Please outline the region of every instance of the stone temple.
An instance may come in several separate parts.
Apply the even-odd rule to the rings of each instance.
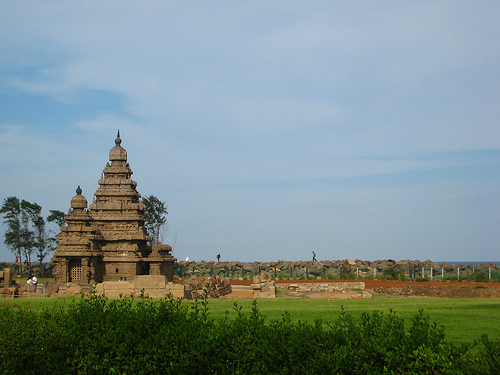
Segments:
[[[144,225],[146,220],[144,213],[144,207],[140,202],[140,195],[136,189],[137,183],[131,179],[132,171],[127,161],[127,152],[121,145],[119,130],[114,146],[109,153],[109,161],[103,171],[102,178],[98,181],[99,187],[94,195],[93,202],[87,207],[87,201],[79,186],[71,202],[71,208],[65,217],[67,225],[61,227],[61,232],[58,236],[59,243],[52,259],[54,266],[53,274],[56,283],[71,285],[87,285],[109,281],[117,281],[123,278],[132,281],[139,275],[164,275],[169,282],[173,280],[173,269],[176,259],[171,255],[172,249],[169,245],[158,244],[153,246],[147,245],[152,239],[148,234]]]

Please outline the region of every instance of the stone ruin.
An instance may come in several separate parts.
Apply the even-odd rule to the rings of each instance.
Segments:
[[[373,297],[369,292],[365,291],[365,282],[361,281],[350,281],[328,282],[315,282],[299,283],[295,282],[285,283],[279,283],[277,288],[288,290],[288,297],[303,297],[304,293],[316,293],[320,292],[335,293],[340,293],[344,294],[354,290],[358,290],[362,293],[351,294],[349,298],[362,298],[367,299]]]
[[[59,243],[52,259],[54,265],[53,274],[56,283],[62,288],[70,289],[78,286],[78,290],[90,288],[94,283],[115,282],[125,278],[132,283],[138,276],[150,275],[161,279],[160,284],[173,281],[173,266],[176,259],[171,255],[172,249],[169,245],[158,244],[151,246],[147,244],[153,239],[148,234],[145,227],[144,207],[140,202],[140,195],[136,189],[137,183],[131,179],[132,171],[127,161],[127,152],[122,146],[119,131],[114,146],[109,153],[109,160],[104,169],[92,202],[87,209],[87,201],[79,186],[71,202],[71,208],[65,217],[67,225],[61,227],[61,232],[58,236]]]
[[[211,276],[205,283],[199,278],[193,275],[188,279],[184,281],[184,299],[197,299],[204,298],[207,291],[207,298],[217,298],[231,293],[232,289],[231,290],[230,280],[226,278],[221,278],[220,276],[216,275]]]
[[[175,298],[180,298],[184,297],[184,289],[183,285],[168,282],[163,275],[137,275],[133,281],[107,281],[97,284],[96,289],[96,293],[111,298],[125,298],[142,296],[146,298],[163,299],[169,295]]]
[[[5,268],[1,271],[0,272],[0,282],[4,288],[7,288],[12,284],[13,276],[12,270],[9,268]]]
[[[252,280],[251,288],[253,293],[253,297],[258,298],[276,298],[276,290],[275,283],[267,272],[263,271],[260,274],[255,276]]]
[[[4,268],[3,271],[0,271],[0,298],[10,296],[14,293],[12,285],[13,283],[13,274],[11,269],[9,268]]]
[[[14,274],[11,268],[5,267],[0,273],[0,298],[26,297],[31,296],[41,297],[54,295],[59,293],[59,287],[53,283],[47,281],[44,285],[40,285],[36,286],[25,282],[27,280],[14,280]]]

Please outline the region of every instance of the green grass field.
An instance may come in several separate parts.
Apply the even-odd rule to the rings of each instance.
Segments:
[[[445,326],[447,340],[457,343],[470,342],[486,334],[491,338],[500,338],[500,300],[492,298],[472,299],[433,299],[411,298],[397,298],[381,297],[372,299],[360,300],[310,299],[295,299],[259,300],[258,306],[262,313],[271,319],[278,319],[285,310],[290,313],[293,320],[300,320],[312,322],[316,319],[322,319],[323,323],[333,322],[340,314],[342,305],[345,311],[356,317],[360,316],[363,312],[377,310],[387,312],[391,309],[399,314],[408,322],[420,309],[424,309],[424,314],[430,316],[431,321]],[[227,300],[210,301],[211,316],[216,319],[224,316],[226,310],[231,310],[235,301]],[[244,311],[249,311],[251,302],[248,300],[236,301],[242,306]]]
[[[337,319],[343,306],[345,311],[355,317],[359,317],[363,312],[377,310],[387,312],[391,309],[403,317],[408,326],[411,318],[421,309],[429,316],[431,321],[445,326],[446,340],[455,343],[471,342],[485,334],[494,339],[500,339],[500,299],[496,298],[441,299],[423,298],[397,298],[385,296],[378,296],[371,299],[349,299],[345,300],[329,299],[286,298],[270,299],[261,299],[257,301],[258,309],[269,319],[279,319],[286,310],[294,321],[300,320],[310,322],[320,318],[326,324]],[[242,307],[242,312],[250,312],[252,299],[219,299],[209,301],[210,318],[219,319],[224,317],[227,311],[231,316],[236,314],[234,310],[235,303]],[[74,298],[68,297],[53,298],[5,299],[0,303],[26,305],[34,309],[50,308],[56,304],[67,304]],[[195,301],[185,301],[187,305],[192,305]]]

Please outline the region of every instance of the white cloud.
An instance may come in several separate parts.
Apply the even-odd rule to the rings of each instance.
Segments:
[[[242,253],[262,248],[262,256],[281,245],[297,257],[301,250],[297,240],[323,247],[336,241],[360,250],[385,245],[393,251],[406,241],[413,243],[429,229],[422,214],[404,221],[404,213],[397,210],[409,188],[396,185],[401,173],[429,171],[498,161],[492,158],[468,160],[470,150],[496,150],[500,147],[498,78],[497,69],[500,56],[496,2],[338,3],[311,2],[217,3],[113,2],[101,3],[5,3],[0,18],[0,95],[37,98],[66,104],[62,107],[42,108],[38,116],[54,118],[54,123],[40,128],[32,119],[15,121],[0,117],[0,161],[8,166],[9,180],[2,185],[2,194],[29,193],[33,184],[46,194],[46,206],[60,205],[61,193],[51,191],[55,180],[63,191],[73,191],[76,182],[90,198],[119,128],[140,192],[174,197],[183,211],[176,218],[183,223],[182,234],[189,244],[217,244],[222,240]],[[410,216],[417,205],[433,208],[434,202],[451,197],[466,199],[461,188],[440,190],[443,178],[429,179],[411,191],[417,198],[404,206]],[[386,194],[360,179],[358,185],[341,186],[348,179],[375,176],[390,176]],[[409,225],[392,241],[379,235],[401,220]],[[336,211],[345,202],[345,226],[339,225]],[[475,177],[468,188],[483,195],[482,183]],[[445,243],[455,225],[445,229],[439,243]],[[293,201],[304,201],[314,209],[296,208]],[[363,223],[364,238],[358,234],[357,222]],[[98,92],[104,103],[89,99]],[[376,214],[378,223],[371,225],[369,215]],[[459,211],[451,207],[441,218]],[[450,157],[432,157],[462,150]],[[211,228],[202,228],[212,216]],[[385,203],[393,206],[383,214]],[[11,108],[3,108],[4,117]],[[256,240],[255,232],[264,234]]]

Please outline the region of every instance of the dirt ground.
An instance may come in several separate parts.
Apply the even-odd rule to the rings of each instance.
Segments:
[[[366,288],[378,293],[402,296],[427,297],[448,298],[473,298],[500,297],[500,283],[485,283],[463,282],[428,282],[424,283],[420,282],[404,282],[388,281],[375,283],[366,283]]]
[[[368,292],[373,295],[382,294],[405,297],[457,298],[471,298],[500,297],[500,283],[453,282],[423,282],[401,281],[377,280],[363,280],[365,283],[365,293]],[[328,292],[304,293],[295,297],[314,298],[324,298],[341,299],[360,298],[360,291],[345,291],[344,293],[338,292]],[[357,280],[277,280],[276,284],[293,282],[294,284],[311,283],[320,283],[350,281],[359,281]],[[233,288],[233,292],[223,298],[252,298],[252,290],[239,289]],[[251,280],[231,280],[231,285],[251,285]],[[294,296],[284,289],[282,295]]]

